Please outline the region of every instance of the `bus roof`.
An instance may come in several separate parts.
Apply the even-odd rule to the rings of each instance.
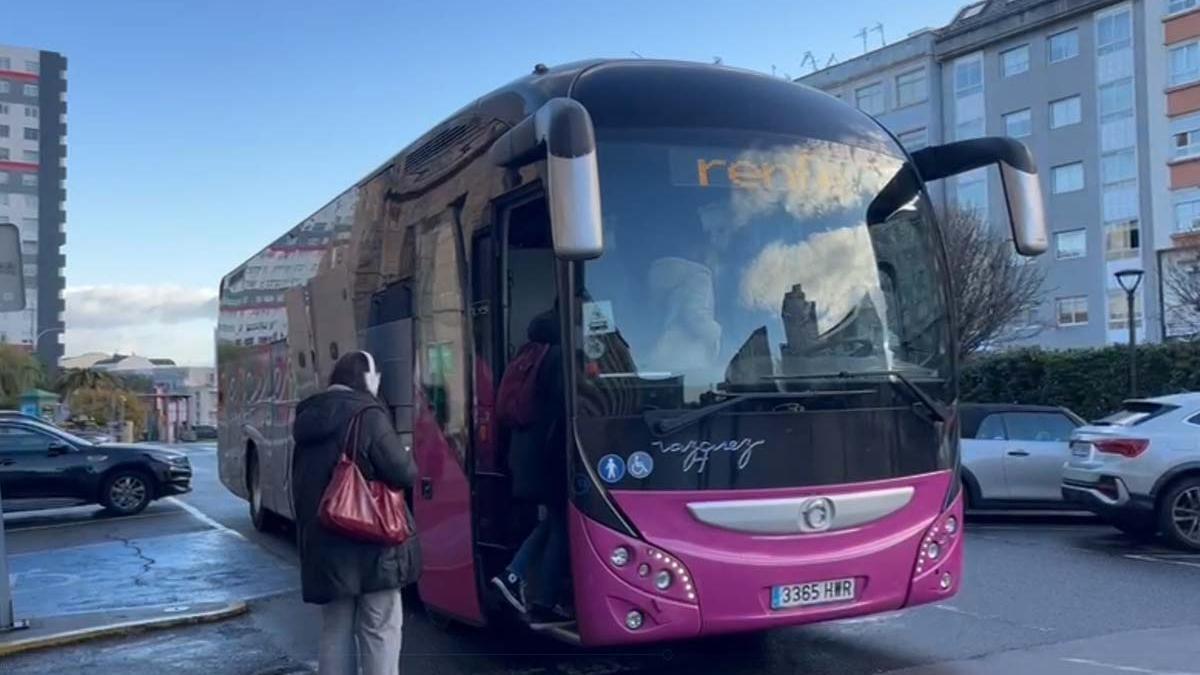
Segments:
[[[456,121],[472,116],[513,126],[533,113],[553,97],[573,97],[584,103],[597,127],[655,127],[660,126],[755,129],[847,143],[879,151],[900,154],[899,146],[887,131],[872,118],[828,94],[794,82],[752,71],[711,64],[649,59],[583,60],[554,67],[536,66],[532,72],[477,99],[453,113],[321,207],[313,216],[353,189],[361,187],[381,173],[412,158],[433,143]],[[226,279],[287,235],[287,231],[228,273]]]

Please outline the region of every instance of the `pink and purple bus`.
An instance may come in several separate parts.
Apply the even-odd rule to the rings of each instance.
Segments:
[[[1018,253],[1035,256],[1047,247],[1039,184],[1033,160],[1023,145],[1010,139],[982,138],[906,152],[879,123],[835,98],[786,81],[718,66],[652,61],[600,61],[545,68],[485,96],[448,119],[222,280],[219,340],[221,480],[249,500],[256,524],[289,517],[290,425],[294,402],[317,388],[341,350],[372,349],[385,375],[381,393],[416,453],[421,480],[411,496],[425,563],[419,594],[431,615],[479,626],[495,620],[506,610],[486,581],[503,570],[538,516],[536,506],[513,500],[508,430],[495,422],[494,397],[506,363],[525,342],[532,318],[558,306],[564,358],[561,401],[565,441],[545,450],[565,491],[575,622],[547,629],[558,637],[588,645],[640,643],[763,629],[874,614],[946,599],[960,589],[963,552],[952,306],[944,247],[925,182],[997,165]],[[289,270],[261,283],[276,260]]]

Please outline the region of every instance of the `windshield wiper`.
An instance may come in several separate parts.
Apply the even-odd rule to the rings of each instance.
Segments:
[[[948,417],[943,407],[899,370],[880,370],[878,371],[857,371],[853,372],[843,371],[835,373],[766,376],[764,379],[776,381],[803,380],[841,380],[881,376],[896,379],[921,405],[927,409],[936,422],[946,423]]]
[[[656,435],[663,436],[668,435],[721,411],[747,401],[769,399],[785,399],[791,401],[799,399],[854,395],[863,395],[876,393],[872,390],[863,389],[859,390],[824,390],[792,393],[784,392],[771,392],[743,394],[730,397],[717,403],[670,418],[656,420],[652,422],[647,419],[647,424]]]

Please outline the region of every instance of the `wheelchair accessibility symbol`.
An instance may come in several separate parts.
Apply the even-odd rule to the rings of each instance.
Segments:
[[[636,479],[643,479],[647,477],[652,473],[654,466],[654,461],[652,457],[649,453],[642,451],[638,451],[631,454],[627,461],[627,465],[630,476]]]

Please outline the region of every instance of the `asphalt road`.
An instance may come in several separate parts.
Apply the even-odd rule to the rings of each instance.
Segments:
[[[580,650],[506,626],[483,631],[463,627],[435,628],[414,602],[406,609],[403,664],[405,673],[562,673],[596,675],[603,673],[982,673],[1200,673],[1200,556],[1183,555],[1155,543],[1141,544],[1089,519],[991,517],[968,520],[966,588],[949,602],[893,614],[752,635],[622,650]],[[12,675],[67,671],[82,673],[270,673],[313,672],[320,612],[298,602],[294,590],[254,600],[251,614],[230,621],[10,658],[0,668]],[[228,494],[217,480],[215,455],[211,449],[192,448],[196,490],[182,499],[157,503],[137,520],[96,519],[80,509],[10,524],[10,553],[45,546],[76,546],[109,538],[112,530],[143,538],[192,532],[231,531],[267,552],[287,577],[297,558],[288,533],[262,534],[253,530],[244,503]],[[277,580],[276,587],[295,588],[296,578]]]

